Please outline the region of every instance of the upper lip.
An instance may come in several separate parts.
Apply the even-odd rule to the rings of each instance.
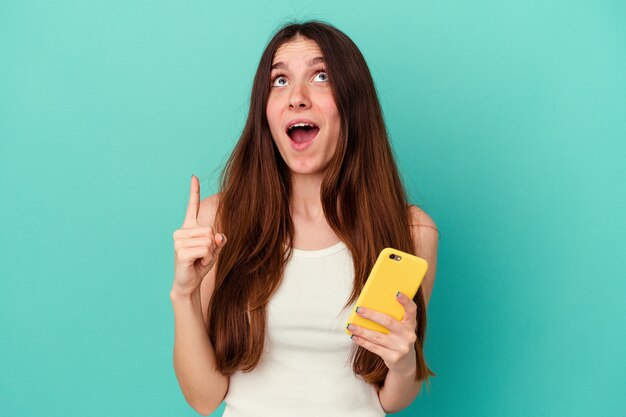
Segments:
[[[287,132],[288,132],[290,127],[295,124],[300,123],[307,123],[319,128],[318,124],[309,119],[303,118],[298,118],[290,120],[286,125],[285,130]]]

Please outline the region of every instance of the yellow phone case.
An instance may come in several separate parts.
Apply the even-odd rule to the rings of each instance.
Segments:
[[[356,307],[360,306],[385,313],[399,320],[403,319],[404,309],[397,299],[396,294],[399,290],[411,298],[415,296],[428,268],[428,264],[425,259],[391,248],[385,248],[380,253],[356,302]],[[389,330],[379,324],[359,316],[354,308],[346,324],[346,334],[353,335],[347,328],[347,324],[350,323],[387,334]]]

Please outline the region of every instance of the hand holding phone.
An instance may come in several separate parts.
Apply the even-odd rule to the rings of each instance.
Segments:
[[[396,293],[400,291],[411,298],[415,296],[428,268],[428,264],[425,259],[391,248],[385,248],[380,253],[356,302],[356,307],[360,306],[385,313],[398,320],[402,320],[404,312],[402,305],[396,300]],[[346,324],[350,323],[383,333],[388,334],[389,330],[379,324],[359,316],[355,309],[350,315]],[[346,328],[346,334],[353,334]]]

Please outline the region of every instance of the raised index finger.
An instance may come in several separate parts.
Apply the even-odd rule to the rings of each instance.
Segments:
[[[183,223],[183,227],[193,227],[197,225],[197,218],[199,210],[200,200],[200,188],[198,180],[193,174],[191,180],[189,201],[187,210],[185,218]]]

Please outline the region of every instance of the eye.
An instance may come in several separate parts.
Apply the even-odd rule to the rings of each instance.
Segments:
[[[283,86],[285,85],[286,81],[283,74],[276,74],[272,79],[272,86]],[[280,83],[280,80],[283,80],[285,83]],[[276,83],[279,82],[278,84]]]
[[[321,71],[319,71],[316,75],[316,77],[320,75],[322,75],[323,76],[322,81],[328,81],[328,74],[323,70]]]

